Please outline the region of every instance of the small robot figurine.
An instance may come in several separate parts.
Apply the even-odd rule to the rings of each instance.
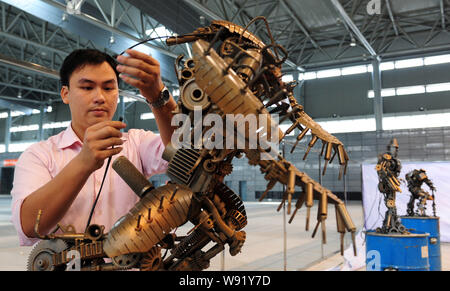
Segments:
[[[429,200],[433,201],[433,215],[436,216],[436,211],[434,199],[434,193],[436,190],[432,182],[428,177],[425,170],[422,169],[418,170],[416,169],[406,174],[405,178],[408,183],[408,188],[411,193],[411,197],[409,202],[407,206],[407,212],[408,216],[426,216],[426,204]],[[432,195],[422,189],[421,187],[423,183],[427,184],[433,193]],[[418,209],[414,213],[414,203],[417,198],[420,201],[417,203]]]
[[[378,157],[378,162],[376,168],[379,179],[378,190],[384,194],[384,198],[385,204],[388,210],[386,212],[382,227],[377,229],[377,232],[384,233],[406,233],[406,228],[401,223],[397,216],[396,199],[396,192],[401,192],[399,177],[401,170],[401,161],[397,158],[399,145],[396,139],[393,139],[386,152]],[[391,153],[391,148],[394,147],[394,153]]]

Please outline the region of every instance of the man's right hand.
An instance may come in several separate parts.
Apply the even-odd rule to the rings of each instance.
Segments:
[[[93,172],[99,169],[103,166],[104,160],[121,152],[123,147],[117,147],[123,144],[123,141],[121,140],[122,134],[120,130],[126,127],[125,123],[118,121],[104,121],[87,128],[85,132],[82,150],[77,157],[84,166],[87,167],[88,171]]]

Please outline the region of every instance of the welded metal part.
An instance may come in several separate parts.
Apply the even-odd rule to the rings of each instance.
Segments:
[[[192,43],[192,58],[184,60],[183,56],[178,57],[174,65],[180,88],[180,97],[174,114],[183,113],[188,117],[175,128],[185,133],[166,146],[163,157],[168,163],[167,175],[171,180],[164,186],[153,189],[142,174],[128,167],[116,167],[121,176],[141,199],[125,216],[118,220],[106,236],[95,237],[95,227],[89,241],[83,233],[78,239],[83,239],[86,246],[102,243],[103,258],[113,259],[111,265],[94,260],[90,261],[85,258],[83,268],[87,270],[103,270],[137,268],[144,270],[203,270],[209,267],[209,260],[228,247],[230,254],[234,256],[243,251],[246,238],[247,215],[241,198],[223,183],[225,176],[233,172],[232,162],[234,158],[247,157],[250,166],[259,166],[268,184],[261,201],[278,182],[287,186],[279,210],[287,201],[289,215],[292,211],[292,201],[298,187],[302,189],[289,223],[304,204],[308,211],[306,228],[309,229],[310,212],[315,200],[319,200],[315,235],[321,225],[322,240],[326,242],[325,224],[330,203],[335,205],[339,233],[351,232],[353,240],[356,229],[343,202],[330,191],[301,171],[279,154],[275,146],[295,130],[299,131],[293,151],[299,142],[311,131],[312,137],[304,159],[320,139],[323,145],[322,155],[328,166],[336,156],[341,166],[340,176],[346,173],[348,156],[341,142],[322,128],[308,116],[293,94],[295,83],[283,83],[281,67],[287,58],[287,51],[275,42],[264,17],[257,17],[244,28],[228,21],[215,21],[208,27],[200,28],[190,35],[168,38],[167,45]],[[272,43],[266,44],[249,31],[249,26],[257,21],[264,21]],[[174,230],[188,222],[194,226],[184,236],[177,236]],[[278,116],[281,122],[292,122],[286,133],[279,128]],[[238,125],[241,119],[256,117],[254,121]],[[220,118],[208,123],[207,119],[213,115]],[[233,138],[229,135],[228,128],[234,129]],[[227,119],[228,115],[239,117],[231,121]],[[183,137],[183,142],[175,145]]]
[[[68,247],[67,243],[61,239],[56,239],[54,240],[44,240],[36,244],[33,248],[28,258],[27,269],[29,271],[53,271],[57,270],[54,260],[54,255],[67,249]]]
[[[436,217],[436,209],[434,193],[436,190],[432,182],[428,177],[424,169],[416,169],[404,175],[408,184],[408,188],[411,194],[410,200],[407,206],[407,216],[419,216],[426,217],[426,205],[427,201],[433,201],[433,216]],[[429,187],[433,194],[431,194],[422,189],[422,185],[425,183]],[[419,200],[417,204],[418,207],[416,211],[414,211],[414,203],[417,198]]]
[[[401,192],[399,176],[401,171],[402,166],[400,160],[397,158],[399,145],[395,137],[387,148],[387,152],[379,155],[376,170],[379,178],[378,189],[384,196],[384,201],[387,208],[382,226],[381,228],[377,228],[377,232],[386,233],[407,233],[406,228],[401,223],[397,214],[396,201],[396,193]]]
[[[133,207],[128,214],[120,219],[107,235],[104,244],[104,251],[111,258],[123,255],[135,253],[146,253],[159,242],[168,234],[177,227],[184,224],[188,221],[188,216],[192,201],[193,192],[188,188],[181,185],[170,184],[158,188],[150,192]],[[176,190],[176,195],[172,201],[168,200]]]

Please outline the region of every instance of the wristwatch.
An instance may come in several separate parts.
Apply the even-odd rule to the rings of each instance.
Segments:
[[[156,101],[152,102],[147,102],[150,104],[151,108],[155,108],[157,109],[162,107],[168,103],[170,99],[170,93],[167,87],[165,85],[164,87],[160,93],[159,97]]]

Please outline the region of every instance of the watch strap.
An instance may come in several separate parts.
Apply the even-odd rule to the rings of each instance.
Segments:
[[[152,102],[148,102],[152,108],[160,108],[167,104],[170,98],[170,94],[167,87],[165,85],[164,87],[160,93],[159,97],[156,101]],[[167,93],[169,93],[169,98],[166,99]]]

